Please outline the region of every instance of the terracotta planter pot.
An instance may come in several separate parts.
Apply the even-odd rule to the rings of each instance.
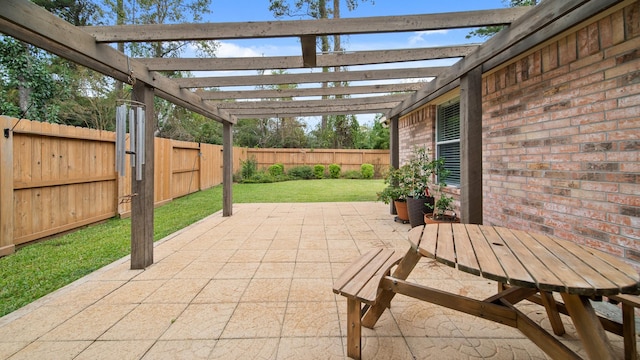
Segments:
[[[407,202],[403,200],[394,200],[394,204],[396,211],[397,215],[397,219],[402,221],[404,222],[409,221],[409,218],[407,210]]]
[[[425,224],[444,223],[460,223],[460,218],[455,215],[443,215],[443,219],[433,219],[433,213],[425,213],[424,216],[424,220]]]

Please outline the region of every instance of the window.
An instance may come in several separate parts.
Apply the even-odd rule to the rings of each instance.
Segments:
[[[436,126],[436,147],[437,151],[436,156],[445,158],[445,168],[451,171],[445,181],[449,185],[460,186],[460,99],[456,98],[438,106]]]

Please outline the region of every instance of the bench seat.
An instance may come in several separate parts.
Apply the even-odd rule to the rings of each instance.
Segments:
[[[333,289],[334,293],[345,296],[347,300],[347,355],[354,359],[361,359],[361,333],[362,317],[368,308],[376,304],[381,294],[380,283],[383,277],[390,274],[391,268],[402,260],[404,254],[391,249],[375,248],[362,255],[347,267],[335,281]],[[362,303],[367,304],[362,309]]]

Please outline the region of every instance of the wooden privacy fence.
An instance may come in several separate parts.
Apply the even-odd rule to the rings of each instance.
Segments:
[[[117,216],[128,216],[130,212],[131,188],[131,170],[127,158],[126,174],[120,178],[115,169],[115,133],[111,132],[24,120],[0,116],[0,127],[3,131],[0,142],[0,256],[12,253],[15,246]],[[181,196],[222,184],[222,146],[154,138],[154,203],[159,205]],[[286,169],[300,165],[339,164],[343,171],[359,170],[362,163],[373,164],[378,174],[389,166],[389,150],[360,150],[252,149],[233,147],[233,170],[240,171],[241,161],[254,156],[262,169],[276,163],[282,163]]]
[[[126,216],[130,213],[131,182],[131,168],[127,164],[125,176],[119,177],[115,169],[115,133],[25,120],[21,120],[0,116],[0,130],[15,128],[11,132],[4,130],[0,141],[0,256],[13,252],[14,246],[110,218],[117,215]],[[174,198],[211,187],[222,183],[222,146],[193,143],[155,138],[154,200],[156,204],[162,204]],[[234,169],[239,169],[241,159],[246,158],[246,148],[234,148]]]
[[[337,164],[341,166],[342,172],[354,170],[360,171],[361,165],[366,163],[374,165],[375,172],[378,177],[387,170],[390,164],[389,150],[362,150],[340,149],[255,149],[251,148],[247,150],[247,158],[254,157],[258,164],[258,168],[266,168],[271,165],[277,163],[282,163],[287,171],[290,167],[305,165],[313,166],[317,164],[323,165],[326,167],[331,164]]]

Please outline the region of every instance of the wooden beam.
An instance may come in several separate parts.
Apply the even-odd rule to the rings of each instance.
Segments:
[[[396,102],[400,102],[408,95],[400,94],[394,95],[379,96],[367,97],[348,98],[332,99],[310,100],[257,101],[223,102],[214,103],[221,108],[230,111],[238,109],[269,109],[278,110],[290,108],[303,108],[307,107],[312,108],[318,106],[328,107],[333,106],[347,106],[366,105]]]
[[[233,215],[233,198],[232,194],[233,178],[233,133],[232,124],[228,123],[223,123],[223,217],[228,217]]]
[[[85,31],[91,33],[98,42],[135,42],[232,39],[295,37],[309,35],[318,36],[340,34],[369,34],[393,32],[405,32],[477,27],[509,24],[524,14],[529,8],[517,7],[486,10],[432,14],[331,19],[278,21],[209,23],[197,24],[162,24],[140,25],[98,26],[85,27]]]
[[[313,68],[317,66],[316,51],[316,36],[312,35],[305,35],[300,37],[301,44],[302,50],[303,66],[306,68]]]
[[[460,196],[461,222],[468,224],[483,224],[482,155],[482,70],[481,65],[462,77],[460,84],[460,148],[461,192]]]
[[[259,75],[235,76],[228,76],[174,79],[174,81],[184,88],[214,87],[268,85],[289,84],[314,83],[344,81],[363,81],[393,79],[426,78],[431,77],[436,77],[446,69],[446,67],[424,67],[422,68],[373,70],[338,72],[307,73],[295,74]]]
[[[305,68],[302,56],[277,56],[271,57],[221,58],[135,58],[153,71],[217,71],[240,70],[260,70]],[[478,44],[407,49],[397,49],[350,52],[317,55],[316,67],[333,67],[416,61],[461,57],[466,56],[478,47]]]
[[[143,83],[139,82],[133,85],[132,100],[145,103],[145,127],[144,131],[145,145],[145,164],[136,163],[131,172],[132,191],[131,216],[131,269],[144,269],[153,263],[154,211],[154,133],[155,129],[154,98],[153,89]],[[142,180],[136,180],[136,174],[138,166],[142,166]]]
[[[600,1],[578,0],[567,0],[565,1],[543,1],[533,9],[532,13],[515,20],[508,28],[501,31],[488,40],[466,57],[453,65],[435,80],[426,85],[424,89],[418,91],[397,106],[390,112],[390,116],[406,114],[411,110],[426,104],[431,99],[430,95],[460,78],[464,74],[492,59],[521,41],[531,36],[536,36],[536,44],[550,38],[616,4],[622,0],[604,0]],[[513,52],[509,57],[515,57],[534,45],[529,43],[527,48],[519,48],[517,53]]]
[[[14,207],[13,150],[13,135],[11,129],[16,121],[10,118],[4,116],[0,116],[0,167],[2,170],[0,172],[0,256],[5,256],[15,252],[14,233]]]
[[[29,1],[19,0],[7,0],[2,2],[2,12],[0,12],[0,31],[17,39],[34,45],[52,53],[121,81],[129,82],[131,78],[145,83],[157,89],[157,95],[171,101],[180,98],[181,106],[209,118],[221,121],[234,121],[225,111],[220,111],[211,105],[204,102],[196,95],[190,92],[181,90],[173,81],[157,73],[148,71],[145,66],[121,53],[106,44],[97,44],[94,38],[80,29],[57,17]]]
[[[310,116],[333,115],[366,114],[371,114],[386,113],[398,103],[396,102],[380,104],[345,106],[326,106],[293,108],[273,109],[230,109],[229,111],[239,118],[262,118],[285,117],[299,117]]]
[[[341,87],[319,88],[274,89],[270,90],[250,90],[220,91],[210,91],[198,90],[197,93],[203,100],[220,100],[243,99],[267,99],[284,98],[337,95],[369,94],[374,93],[391,93],[395,92],[402,93],[415,91],[423,87],[424,83],[406,83]]]

